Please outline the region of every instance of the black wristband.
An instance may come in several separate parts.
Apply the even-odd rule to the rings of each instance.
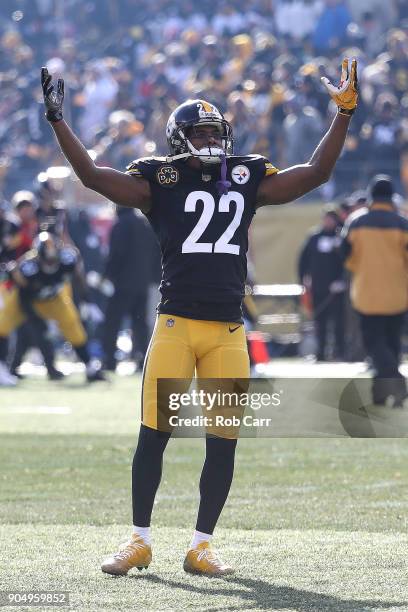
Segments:
[[[60,111],[54,111],[48,110],[45,115],[47,120],[50,122],[55,123],[62,120],[63,118],[62,112]]]
[[[346,109],[339,107],[338,108],[339,115],[340,114],[348,116],[352,116],[354,114],[356,107],[352,109]]]

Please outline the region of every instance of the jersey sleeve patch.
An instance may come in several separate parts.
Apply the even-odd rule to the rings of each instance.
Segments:
[[[277,173],[278,171],[279,173],[279,169],[274,166],[271,162],[267,161],[265,161],[265,176],[269,176]]]
[[[126,168],[126,174],[137,177],[141,177],[143,176],[139,166],[138,161],[132,161]]]

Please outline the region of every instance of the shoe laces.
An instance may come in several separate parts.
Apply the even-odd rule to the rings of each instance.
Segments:
[[[208,561],[211,565],[215,566],[217,569],[221,569],[221,568],[224,564],[221,560],[217,555],[216,551],[206,548],[201,550],[197,551],[198,553],[197,557],[197,561],[200,561],[204,559]]]
[[[128,560],[132,555],[138,551],[143,549],[146,545],[140,541],[132,541],[128,542],[122,550],[113,556],[115,559],[124,560]]]

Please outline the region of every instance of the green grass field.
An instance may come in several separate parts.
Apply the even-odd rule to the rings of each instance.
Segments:
[[[81,375],[74,375],[65,383],[51,383],[37,377],[23,382],[17,389],[0,389],[0,590],[70,591],[71,610],[270,610],[323,611],[408,610],[407,534],[408,518],[408,442],[403,439],[244,439],[239,442],[234,483],[213,542],[226,560],[238,569],[235,575],[221,580],[185,575],[181,564],[194,527],[198,498],[198,481],[203,458],[203,440],[191,439],[172,440],[166,452],[164,474],[155,507],[153,521],[153,561],[148,571],[131,573],[123,579],[102,575],[99,564],[129,533],[131,521],[130,478],[131,462],[138,432],[140,377],[115,377],[111,385],[105,384],[83,387]]]

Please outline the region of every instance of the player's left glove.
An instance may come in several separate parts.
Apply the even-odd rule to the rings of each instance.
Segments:
[[[321,77],[321,80],[331,97],[337,105],[340,113],[347,115],[352,115],[354,112],[357,105],[358,95],[357,61],[354,57],[349,71],[349,62],[348,58],[345,58],[342,63],[341,78],[339,86],[335,86],[325,77]]]
[[[46,117],[49,122],[57,122],[63,119],[62,111],[64,98],[64,83],[63,79],[58,79],[56,91],[55,86],[52,82],[52,77],[48,72],[47,68],[43,67],[41,70],[41,82],[46,110]]]

